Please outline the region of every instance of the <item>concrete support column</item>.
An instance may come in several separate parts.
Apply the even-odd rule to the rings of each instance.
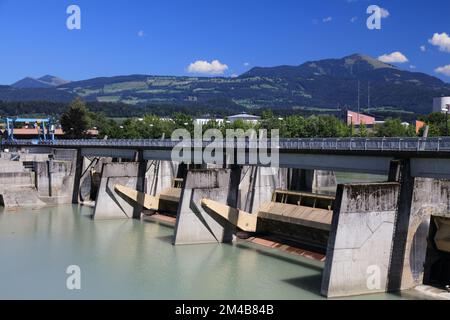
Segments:
[[[72,196],[72,203],[74,204],[78,204],[79,202],[79,196],[81,181],[83,170],[83,163],[84,165],[83,157],[81,153],[81,149],[77,149],[79,150],[76,150],[76,158],[74,162],[74,182]]]
[[[371,183],[373,184],[339,185],[335,205],[330,233],[322,284],[322,294],[328,297],[341,297],[355,295],[379,293],[387,291],[389,265],[391,256],[392,241],[397,208],[397,201],[401,186],[397,183]]]
[[[212,243],[224,243],[233,241],[234,237],[234,228],[226,221],[212,213],[206,212],[200,202],[205,198],[213,200],[233,207],[237,206],[238,189],[241,175],[241,171],[239,166],[233,166],[233,169],[215,169],[189,170],[187,174],[179,205],[175,230],[174,241],[174,245],[189,244]]]
[[[143,208],[139,201],[132,201],[115,191],[115,186],[120,185],[141,191],[143,190],[145,183],[145,163],[127,162],[122,163],[107,163],[103,164],[100,186],[98,192],[93,217],[95,219],[117,219],[136,218],[140,217]]]
[[[136,190],[141,193],[144,194],[146,193],[146,178],[147,166],[147,162],[144,158],[144,155],[143,150],[139,150],[137,156],[138,165],[138,169],[136,183]],[[140,219],[143,209],[144,208],[140,205],[134,205],[133,215],[133,219]],[[142,203],[144,202],[144,198],[140,199],[139,199],[138,203]]]
[[[401,184],[400,192],[398,202],[398,212],[396,217],[390,266],[389,271],[389,275],[388,290],[392,292],[400,291],[402,287],[403,270],[404,266],[406,246],[408,236],[411,213],[411,206],[413,198],[415,179],[411,175],[410,160],[395,160],[391,162],[389,174],[389,181],[402,183]]]
[[[393,292],[397,291],[410,289],[416,286],[423,284],[424,270],[430,226],[431,216],[434,213],[444,212],[445,208],[449,202],[448,193],[443,192],[443,181],[425,178],[415,178],[411,176],[411,167],[410,160],[392,161],[390,179],[397,179],[401,184],[401,191],[399,197],[398,211],[396,219],[392,250],[392,256],[389,273],[389,284],[388,289]]]

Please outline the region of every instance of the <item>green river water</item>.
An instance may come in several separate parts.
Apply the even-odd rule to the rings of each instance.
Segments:
[[[246,242],[241,240],[233,244],[222,244],[179,246],[172,246],[173,228],[159,223],[131,220],[93,221],[90,217],[92,209],[88,207],[69,205],[32,210],[0,213],[0,299],[289,299],[322,299],[319,293],[323,263]],[[81,290],[68,290],[66,286],[66,270],[71,264],[81,267]],[[355,299],[392,299],[413,298],[410,294],[402,295],[381,295],[359,297]]]

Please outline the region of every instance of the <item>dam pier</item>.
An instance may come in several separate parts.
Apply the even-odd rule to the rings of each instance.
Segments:
[[[325,263],[319,290],[323,296],[331,298],[402,291],[426,285],[444,288],[450,281],[450,138],[430,139],[304,139],[279,140],[279,166],[275,168],[253,163],[197,164],[173,161],[171,151],[176,143],[171,141],[137,140],[64,140],[38,144],[25,140],[3,142],[0,160],[0,203],[8,213],[23,208],[36,208],[66,204],[89,204],[93,206],[92,224],[112,219],[141,219],[143,214],[159,213],[174,216],[176,220],[172,242],[176,246],[235,242],[237,236],[272,236],[325,256]],[[336,176],[340,172],[369,174],[385,176],[386,180],[367,183],[338,183]],[[254,151],[248,145],[245,150],[247,155]],[[377,281],[370,283],[374,275]],[[321,190],[330,190],[325,195]]]

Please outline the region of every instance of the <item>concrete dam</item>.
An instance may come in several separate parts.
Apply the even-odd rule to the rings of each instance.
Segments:
[[[0,203],[8,212],[24,207],[40,207],[59,204],[82,203],[94,206],[93,220],[124,219],[141,219],[142,215],[157,213],[173,216],[176,220],[172,242],[175,246],[233,242],[236,238],[267,237],[323,255],[325,259],[321,290],[321,294],[329,298],[407,290],[425,285],[444,289],[450,282],[450,155],[443,142],[418,140],[396,144],[392,141],[382,142],[380,151],[371,148],[370,142],[353,142],[349,148],[340,148],[326,140],[311,142],[308,149],[300,146],[303,141],[297,142],[296,148],[281,144],[279,169],[246,164],[240,165],[188,164],[171,161],[169,155],[170,144],[146,145],[131,142],[101,145],[101,142],[65,141],[55,145],[32,145],[27,142],[3,145],[0,162]],[[335,172],[357,172],[387,175],[388,180],[372,183],[355,183],[337,184]],[[369,280],[374,273],[379,276],[376,285],[371,285]],[[317,193],[323,189],[337,190],[329,194]]]

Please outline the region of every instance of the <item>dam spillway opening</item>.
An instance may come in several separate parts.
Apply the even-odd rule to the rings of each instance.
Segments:
[[[450,286],[450,215],[446,216],[441,216],[432,216],[430,227],[430,231],[428,239],[427,258],[425,265],[425,269],[424,282],[425,284],[445,289]]]

